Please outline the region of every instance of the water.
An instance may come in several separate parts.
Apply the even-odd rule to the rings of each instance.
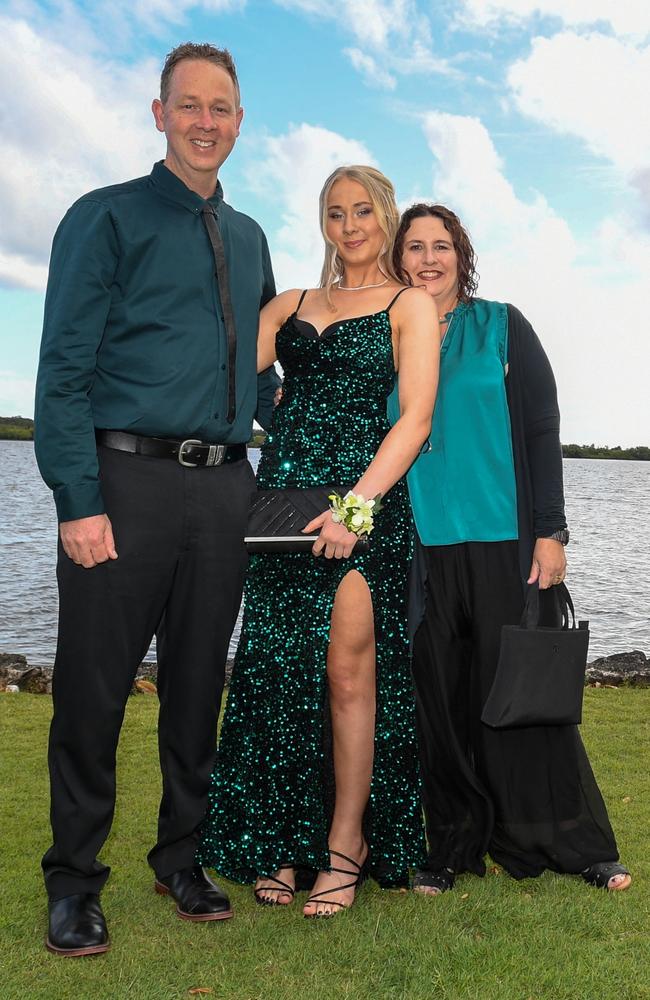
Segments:
[[[55,657],[58,603],[55,573],[57,550],[57,520],[51,492],[41,479],[35,460],[33,444],[27,441],[0,441],[0,588],[0,652],[23,653],[31,665],[52,665]],[[241,612],[230,640],[229,656],[234,656],[240,635]],[[249,458],[256,469],[259,458],[259,449],[249,449]],[[155,638],[145,659],[156,660]]]
[[[578,615],[591,621],[590,658],[636,648],[650,654],[650,582],[647,570],[650,553],[650,462],[572,459],[564,462],[568,520],[571,528],[568,581]],[[55,571],[57,525],[51,494],[38,475],[31,442],[0,441],[0,466],[2,486],[0,492],[0,651],[24,653],[31,664],[51,664],[55,656],[57,601]],[[231,655],[235,650],[239,633],[238,621],[231,643]],[[147,657],[156,658],[153,646]],[[251,455],[256,465],[257,453]]]

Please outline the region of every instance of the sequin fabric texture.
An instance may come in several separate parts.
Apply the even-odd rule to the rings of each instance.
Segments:
[[[412,528],[406,485],[402,479],[387,495],[371,536],[369,552],[339,561],[305,554],[251,556],[245,592],[245,612],[197,860],[233,880],[246,883],[291,861],[298,868],[321,870],[329,868],[327,837],[334,797],[326,665],[330,618],[337,588],[348,570],[357,569],[366,578],[372,597],[375,626],[377,686],[374,761],[370,800],[363,825],[370,845],[370,873],[384,886],[406,885],[409,868],[424,863],[424,843],[418,783],[414,711],[406,629],[407,574],[411,550]],[[387,432],[386,401],[395,381],[389,314],[385,311],[329,325],[319,338],[311,324],[291,316],[278,332],[275,345],[285,376],[283,395],[259,463],[259,487],[339,484],[352,487],[366,469]]]

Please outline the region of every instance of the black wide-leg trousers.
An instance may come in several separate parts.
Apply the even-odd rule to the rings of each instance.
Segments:
[[[425,547],[427,577],[425,616],[415,636],[413,668],[430,870],[446,868],[484,874],[486,851],[515,878],[537,876],[545,869],[576,874],[591,863],[618,859],[616,843],[602,798],[576,726],[564,726],[495,730],[481,723],[480,717],[497,669],[502,625],[518,623],[524,608],[516,541]]]
[[[59,631],[53,683],[54,710],[49,746],[53,843],[42,861],[48,895],[52,901],[79,892],[100,892],[110,872],[97,858],[111,827],[115,803],[115,758],[126,703],[136,671],[157,632],[159,718],[158,737],[163,786],[156,843],[148,858],[158,878],[193,864],[199,826],[206,812],[208,787],[215,756],[217,725],[229,642],[240,604],[246,560],[243,540],[251,492],[255,487],[253,471],[246,460],[211,468],[185,468],[173,460],[135,455],[99,447],[101,486],[119,557],[88,570],[74,564],[59,547],[57,574],[59,587]]]

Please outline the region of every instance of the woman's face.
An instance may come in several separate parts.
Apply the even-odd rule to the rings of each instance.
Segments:
[[[364,266],[377,260],[385,245],[385,236],[378,223],[372,203],[365,187],[357,181],[347,177],[342,177],[333,184],[327,200],[327,214],[326,233],[329,239],[336,245],[339,256],[346,265]]]
[[[446,229],[441,219],[433,216],[424,216],[413,220],[405,236],[402,257],[402,265],[414,285],[422,287],[439,302],[443,303],[451,302],[458,292],[458,265],[457,256],[450,233]]]

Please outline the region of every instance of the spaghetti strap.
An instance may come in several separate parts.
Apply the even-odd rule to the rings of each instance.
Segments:
[[[386,308],[385,312],[388,313],[395,302],[400,296],[404,291],[408,290],[410,286],[406,286],[400,289],[393,298]]]
[[[299,300],[296,308],[294,312],[294,315],[296,318],[299,311],[303,301],[307,293],[308,289],[304,289],[306,290],[303,290]]]

